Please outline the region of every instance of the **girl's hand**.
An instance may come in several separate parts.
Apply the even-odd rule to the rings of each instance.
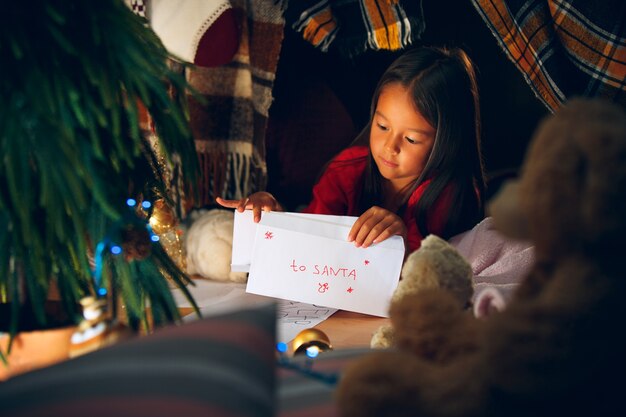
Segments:
[[[400,235],[406,240],[407,230],[403,220],[393,212],[377,206],[373,206],[360,216],[354,224],[351,229],[348,236],[348,241],[354,241],[357,247],[368,247],[372,244],[381,242],[394,235]]]
[[[253,214],[254,222],[257,223],[261,220],[261,210],[268,212],[271,211],[283,211],[282,207],[274,197],[269,192],[257,192],[244,199],[238,200],[225,200],[220,197],[216,197],[216,202],[222,206],[228,208],[233,208],[242,213],[245,209],[253,209]]]

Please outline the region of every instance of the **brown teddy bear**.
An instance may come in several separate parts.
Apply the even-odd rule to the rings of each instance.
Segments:
[[[391,318],[396,334],[396,348],[373,352],[351,363],[345,371],[337,390],[338,405],[343,417],[390,416],[590,416],[623,414],[624,408],[623,378],[626,373],[626,336],[622,327],[626,316],[626,269],[623,264],[626,230],[626,112],[620,107],[597,100],[574,99],[541,124],[529,147],[518,184],[503,190],[492,206],[491,213],[499,230],[512,236],[529,237],[535,246],[535,263],[505,309],[484,319],[476,319],[467,314],[451,294],[441,289],[428,290],[405,298],[391,308]],[[437,342],[428,352],[420,347],[422,337]],[[426,329],[430,334],[421,335],[413,329]]]

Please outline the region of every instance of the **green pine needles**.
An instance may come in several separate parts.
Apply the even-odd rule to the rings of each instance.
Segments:
[[[166,196],[165,182],[153,149],[140,132],[137,102],[142,101],[154,120],[162,155],[169,159],[175,155],[181,162],[183,183],[187,190],[193,189],[198,172],[198,161],[183,105],[168,94],[168,88],[184,91],[188,87],[183,76],[169,69],[166,62],[168,54],[154,32],[145,26],[145,21],[131,12],[121,0],[33,0],[26,2],[14,2],[0,14],[0,265],[0,302],[11,303],[10,334],[19,331],[18,315],[21,309],[30,308],[39,323],[46,324],[44,305],[51,284],[58,286],[66,313],[75,320],[79,319],[78,302],[84,296],[97,294],[92,257],[99,242],[106,247],[99,261],[101,286],[122,296],[131,324],[137,326],[146,319],[146,302],[155,325],[180,319],[168,286],[168,278],[185,290],[188,278],[170,259],[158,243],[153,243],[145,257],[129,257],[123,251],[119,256],[109,250],[113,245],[123,247],[125,230],[143,230],[148,222],[126,204],[128,198],[151,201]]]

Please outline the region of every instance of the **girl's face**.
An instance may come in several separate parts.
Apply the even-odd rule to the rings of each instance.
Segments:
[[[370,149],[374,160],[382,176],[389,181],[394,191],[400,191],[418,178],[423,170],[434,144],[436,131],[416,109],[409,93],[400,83],[393,83],[382,88],[372,121],[370,136]]]

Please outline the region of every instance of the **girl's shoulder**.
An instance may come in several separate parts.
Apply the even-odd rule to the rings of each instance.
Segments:
[[[418,202],[430,185],[432,181],[432,178],[428,178],[421,183],[413,192],[409,198],[408,203],[408,207],[414,207]],[[448,204],[451,202],[451,197],[453,192],[454,186],[452,182],[447,183],[437,199],[437,204],[445,203]]]
[[[431,181],[430,177],[418,185],[409,198],[408,203],[409,208],[416,206],[418,202],[428,187]]]
[[[369,154],[369,146],[350,146],[337,154],[330,162],[330,165],[340,166],[356,164],[365,166],[365,161],[367,161],[367,157]]]
[[[369,152],[369,146],[364,146],[358,145],[360,146],[352,146],[345,149],[340,152],[333,160],[333,162],[346,162],[356,160],[364,160],[368,156]]]

